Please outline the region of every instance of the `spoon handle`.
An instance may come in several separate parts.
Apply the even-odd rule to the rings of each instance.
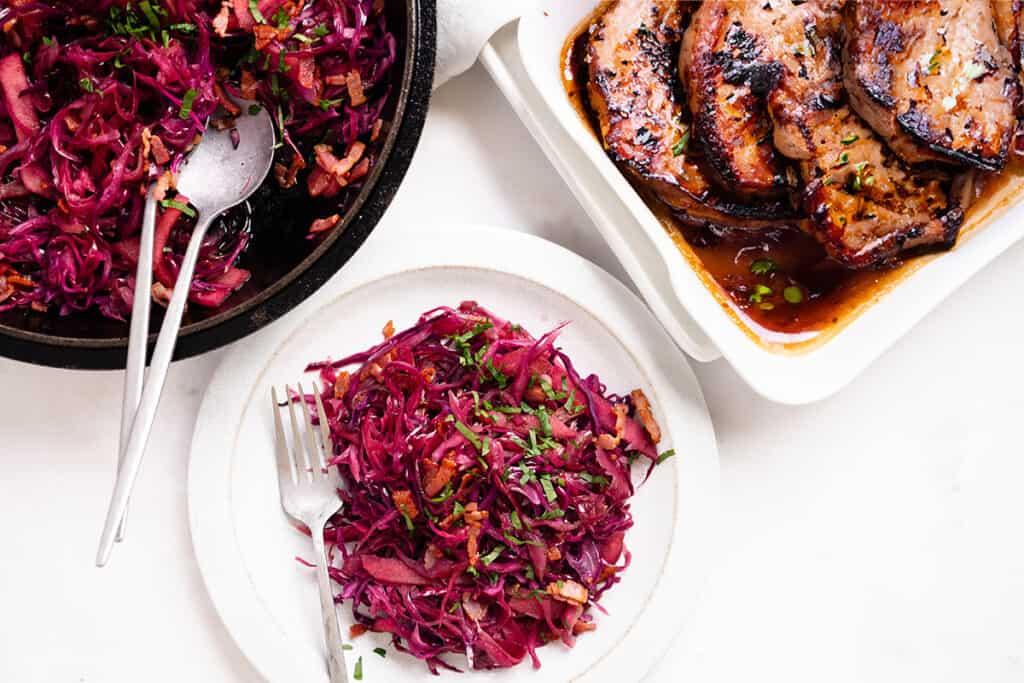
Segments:
[[[157,202],[151,186],[147,196],[140,237],[130,329],[122,407],[120,438],[118,456],[118,469],[121,469],[134,418],[140,404],[145,374],[146,351],[149,328],[153,263],[153,249]],[[121,518],[116,537],[116,541],[122,541],[125,531],[126,515]]]
[[[136,480],[156,415],[181,323],[201,244],[210,224],[217,214],[208,213],[201,216],[191,236],[157,340],[138,410],[135,415],[108,511],[97,554],[96,563],[101,568],[108,561],[116,535],[116,530],[125,513],[132,488]]]

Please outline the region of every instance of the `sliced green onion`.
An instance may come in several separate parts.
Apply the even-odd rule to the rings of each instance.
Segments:
[[[363,660],[362,656],[359,656],[355,665],[353,673],[353,678],[356,680],[363,680]],[[254,4],[255,0],[250,0],[250,4]]]
[[[179,118],[183,120],[188,119],[191,114],[194,101],[198,94],[196,90],[190,88],[186,92],[183,97],[181,106],[179,112]]]
[[[480,558],[481,562],[486,566],[488,566],[498,558],[505,549],[505,547],[501,545],[498,545],[491,551],[485,555]]]
[[[386,658],[387,651],[383,648],[379,647],[375,648],[374,648],[373,652],[383,658]]]
[[[557,498],[557,494],[548,475],[545,475],[540,478],[540,483],[548,502],[554,502]]]
[[[249,0],[248,4],[250,12],[255,21],[262,24],[266,23],[266,20],[260,11],[258,5],[258,0]]]
[[[472,431],[469,427],[459,420],[455,420],[455,428],[480,452],[483,448],[483,444],[478,435]]]
[[[783,291],[784,300],[791,304],[798,304],[802,302],[804,298],[803,290],[799,287],[795,286],[787,286]]]
[[[164,209],[169,208],[176,209],[185,215],[191,218],[197,217],[197,213],[191,206],[173,199],[164,199],[159,202]]]
[[[669,450],[665,451],[659,455],[654,464],[660,464],[667,460],[675,455],[674,448]]]

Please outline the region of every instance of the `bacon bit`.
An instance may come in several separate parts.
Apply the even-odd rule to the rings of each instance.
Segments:
[[[597,626],[594,622],[586,622],[579,619],[573,626],[573,634],[576,635],[596,630]]]
[[[294,186],[299,172],[306,167],[305,159],[299,154],[294,154],[287,168],[282,163],[277,163],[274,167],[275,177],[280,187],[287,189]]]
[[[548,584],[546,589],[547,593],[557,600],[571,604],[583,606],[589,601],[589,595],[587,589],[577,582],[570,580],[563,580],[565,581],[553,582]]]
[[[162,165],[166,164],[170,161],[171,156],[160,137],[156,135],[152,135],[150,140],[153,159],[158,164]]]
[[[610,578],[616,574],[619,570],[619,568],[612,565],[606,565],[602,570],[598,580],[600,583]]]
[[[377,119],[374,123],[371,131],[370,138],[371,142],[377,141],[380,135],[383,125],[383,119]]]
[[[165,171],[158,179],[154,191],[154,198],[158,201],[164,199],[168,190],[174,188],[176,184],[174,175],[169,171]]]
[[[340,191],[341,187],[330,174],[319,167],[315,167],[311,172],[308,177],[307,183],[310,196],[315,197],[321,196],[329,198],[337,195]]]
[[[351,106],[357,107],[365,103],[367,100],[364,93],[361,76],[358,70],[353,69],[346,75],[346,84],[350,99]]]
[[[217,16],[213,19],[212,24],[216,35],[222,37],[226,37],[231,9],[231,0],[223,0],[220,11]]]
[[[436,368],[432,367],[426,367],[420,372],[424,380],[428,384],[432,382],[436,374]]]
[[[236,128],[236,119],[229,116],[225,117],[212,118],[209,123],[215,130],[222,131]]]
[[[626,422],[628,418],[628,409],[626,405],[622,404],[618,404],[613,408],[616,415],[615,431],[616,429],[616,439],[619,441],[624,438]]]
[[[141,152],[141,156],[144,160],[150,155],[152,134],[148,127],[144,127],[141,133],[141,143],[142,147]]]
[[[436,564],[438,560],[444,557],[444,553],[433,544],[428,544],[428,545],[424,553],[424,568],[429,572]]]
[[[166,287],[160,282],[156,282],[152,285],[151,292],[153,300],[159,304],[164,306],[168,306],[173,292],[173,290]]]
[[[267,24],[258,24],[252,29],[255,36],[255,49],[260,52],[267,47],[270,43],[278,37],[278,30],[274,27]]]
[[[64,198],[60,197],[57,202],[58,208],[62,213],[66,214],[70,214],[70,208]]]
[[[8,147],[5,145],[0,144],[0,155],[8,150]]]
[[[367,376],[371,376],[379,380],[383,369],[381,365],[376,362],[371,362],[364,370],[361,374],[361,379],[365,379]]]
[[[334,214],[327,217],[314,220],[309,230],[309,234],[317,234],[334,228],[339,222],[341,218],[339,214]]]
[[[346,174],[353,169],[364,153],[366,148],[364,143],[357,141],[351,144],[345,159],[338,159],[329,145],[316,145],[314,149],[318,166],[330,175],[343,188],[349,181]]]
[[[423,482],[424,491],[428,497],[435,497],[445,488],[453,478],[457,471],[457,467],[454,455],[454,451],[450,451],[442,460],[439,465],[427,459],[425,463],[427,472]]]
[[[33,288],[33,281],[28,277],[22,275],[16,272],[12,272],[6,276],[7,284],[14,286],[18,286],[28,288]]]
[[[385,4],[385,0],[374,0],[372,7],[373,14],[380,14],[383,12]]]
[[[609,434],[600,434],[596,440],[596,445],[603,450],[614,450],[619,444],[619,439]]]
[[[550,547],[547,552],[547,556],[549,561],[556,561],[561,559],[562,555],[560,551],[557,547]]]
[[[385,339],[391,339],[395,333],[395,328],[393,320],[389,320],[383,328],[382,333]]]
[[[370,161],[368,157],[364,157],[352,170],[348,175],[348,180],[350,183],[358,180],[365,176],[368,173],[370,165]]]
[[[334,383],[334,397],[337,399],[342,399],[348,391],[350,386],[351,376],[349,372],[345,371],[340,371],[337,376]]]
[[[328,85],[343,85],[347,82],[345,74],[331,74],[324,77],[324,82]]]
[[[215,81],[213,85],[215,94],[222,107],[233,117],[237,117],[242,112],[241,107],[230,98],[224,90],[220,83]]]
[[[629,394],[641,423],[655,444],[661,442],[661,433],[660,428],[654,416],[647,398],[641,389],[635,389]]]
[[[398,511],[411,519],[415,519],[419,515],[419,511],[413,500],[412,492],[408,490],[397,490],[392,493],[392,499]]]
[[[66,127],[67,127],[68,131],[74,133],[79,129],[80,125],[79,121],[71,112],[65,115],[63,120]]]
[[[248,70],[242,70],[240,85],[240,93],[243,98],[251,100],[256,98],[257,82],[253,75]]]
[[[16,290],[11,286],[8,285],[4,290],[0,291],[0,303],[1,303],[13,296]]]
[[[350,626],[349,631],[350,638],[356,638],[362,635],[368,631],[368,627],[362,624],[357,623]]]
[[[489,512],[485,510],[479,510],[476,502],[471,502],[465,506],[463,516],[468,526],[479,526],[481,522],[489,516]]]
[[[45,303],[35,300],[30,303],[30,308],[38,312],[47,312],[49,307]]]
[[[298,74],[297,81],[302,87],[314,90],[318,80],[316,77],[316,63],[312,56],[305,56],[298,59]]]
[[[471,526],[468,531],[467,544],[467,551],[469,558],[469,567],[475,567],[479,558],[478,557],[478,539],[481,528],[478,526]]]

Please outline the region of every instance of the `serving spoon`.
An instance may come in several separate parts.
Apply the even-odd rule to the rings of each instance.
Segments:
[[[144,456],[179,332],[201,244],[210,225],[219,215],[249,198],[262,183],[272,165],[275,137],[272,120],[266,110],[253,102],[239,100],[241,112],[230,131],[207,127],[200,143],[190,154],[177,182],[177,191],[198,212],[198,220],[188,244],[154,349],[149,371],[142,384],[151,300],[148,285],[143,292],[139,286],[151,282],[156,201],[151,192],[147,201],[140,244],[137,284],[131,324],[123,412],[121,448],[117,478],[102,534],[96,560],[97,567],[105,566],[123,523],[128,501]],[[138,406],[132,417],[132,404]]]

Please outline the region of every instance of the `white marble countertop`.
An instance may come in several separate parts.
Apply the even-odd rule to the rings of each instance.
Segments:
[[[824,403],[796,408],[773,405],[755,396],[723,361],[697,367],[719,438],[722,482],[721,549],[702,604],[676,646],[650,678],[656,681],[1019,681],[1024,679],[1024,547],[1017,530],[1024,519],[1022,426],[1024,419],[1023,320],[1016,287],[1024,286],[1024,245],[1017,246],[975,278],[849,387]],[[66,372],[0,360],[0,462],[0,680],[15,682],[258,681],[211,608],[194,560],[187,525],[185,475],[192,428],[206,380],[225,351],[173,365],[154,440],[133,498],[128,536],[104,571],[92,564],[114,472],[122,374]],[[538,234],[567,246],[623,278],[618,263],[483,71],[477,68],[438,91],[417,157],[396,200],[372,239],[388,240],[389,227],[428,216],[503,225]]]

